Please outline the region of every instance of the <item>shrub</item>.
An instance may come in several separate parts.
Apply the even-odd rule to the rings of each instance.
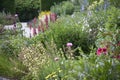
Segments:
[[[20,17],[20,21],[28,21],[32,19],[33,19],[33,18],[38,16],[38,12],[44,11],[47,10],[47,11],[51,9],[50,8],[54,3],[58,3],[62,1],[65,1],[63,0],[49,0],[51,1],[41,0],[32,1],[26,0],[15,0],[16,13],[18,13]]]
[[[26,78],[39,79],[38,75],[39,77],[39,73],[38,73],[41,69],[43,66],[43,65],[47,65],[47,64],[49,61],[49,53],[47,53],[45,48],[44,47],[42,43],[38,43],[40,44],[35,44],[37,45],[33,44],[31,46],[27,47],[23,47],[19,55],[19,58],[26,67],[28,67],[28,71],[27,76],[23,77]],[[29,76],[31,77],[26,77]]]
[[[107,53],[111,53],[113,54],[110,54],[112,58],[113,57],[118,57],[119,55],[119,51],[120,53],[119,48],[119,43],[120,39],[119,34],[120,33],[119,26],[120,28],[119,16],[120,12],[119,9],[118,9],[114,7],[110,7],[112,8],[108,9],[106,15],[107,15],[106,20],[106,22],[104,24],[105,27],[101,30],[97,36],[98,38],[96,41],[96,46],[99,48],[103,48],[103,47],[107,49]]]
[[[63,17],[59,19],[54,23],[52,23],[48,26],[50,26],[49,29],[42,34],[40,34],[34,38],[36,41],[40,40],[44,43],[45,41],[49,41],[48,42],[52,40],[50,39],[53,39],[55,43],[56,44],[58,49],[61,48],[65,47],[67,45],[65,44],[69,42],[73,43],[73,48],[75,48],[79,46],[82,47],[83,50],[87,53],[89,53],[90,49],[89,48],[93,43],[95,41],[92,42],[93,39],[89,37],[89,33],[87,31],[83,30],[83,25],[78,23],[77,22],[79,21],[75,20],[77,18],[71,18],[70,16],[65,18]]]
[[[49,71],[46,67],[45,70],[46,73],[48,70],[49,74],[45,77],[47,80],[51,79],[55,79],[62,80],[60,79],[67,80],[71,79],[74,80],[78,80],[76,79],[82,80],[86,79],[87,80],[91,79],[91,80],[95,79],[102,80],[119,79],[120,78],[119,73],[120,73],[119,69],[120,67],[119,60],[115,59],[116,58],[112,58],[108,55],[104,55],[98,56],[96,54],[96,49],[92,49],[91,53],[89,54],[91,55],[84,55],[83,51],[80,48],[80,52],[82,56],[78,58],[80,59],[78,60],[66,60],[62,59],[54,63],[59,65],[55,66],[57,65],[53,65],[48,68],[50,68]],[[51,69],[52,66],[54,70],[52,70]],[[52,72],[49,72],[50,69]],[[51,62],[50,64],[52,64]]]
[[[0,76],[5,77],[11,79],[22,79],[20,78],[26,74],[22,71],[25,71],[25,66],[23,66],[19,60],[14,57],[9,56],[5,54],[0,53]]]
[[[23,37],[23,31],[21,30],[22,26],[20,25],[19,24],[18,22],[16,25],[17,26],[12,29],[11,30],[7,29],[0,34],[0,40],[1,38],[0,43],[0,52],[4,54],[7,54],[12,56],[13,54],[15,56],[19,51],[22,46],[27,44],[25,44],[25,40],[27,43],[28,40],[27,39]]]
[[[0,12],[0,24],[5,25],[9,25],[14,23],[16,19],[14,18],[16,17],[9,13],[5,13],[4,11],[2,12]]]
[[[68,1],[64,1],[62,2],[58,5],[55,5],[51,7],[51,11],[59,15],[72,14],[74,11],[74,6],[72,2]],[[69,8],[68,9],[68,7],[69,7]]]
[[[15,0],[10,0],[12,1],[6,0],[7,1],[1,0],[0,7],[0,11],[10,12],[10,13],[14,14],[15,12]]]

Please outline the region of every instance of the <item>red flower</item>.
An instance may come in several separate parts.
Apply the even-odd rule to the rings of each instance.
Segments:
[[[98,48],[97,53],[98,56],[101,55],[102,51],[102,48]]]
[[[107,52],[107,48],[98,48],[97,53],[98,57],[99,56],[102,54],[106,54]]]
[[[107,52],[107,48],[102,48],[104,54],[108,53]]]

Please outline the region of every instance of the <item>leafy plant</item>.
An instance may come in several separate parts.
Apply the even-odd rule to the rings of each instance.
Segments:
[[[15,16],[9,13],[5,13],[4,11],[2,12],[0,12],[0,24],[2,25],[6,25],[13,24],[15,21]]]
[[[49,53],[47,53],[45,48],[44,47],[42,43],[38,43],[40,44],[35,44],[37,45],[34,44],[28,47],[23,47],[19,55],[19,58],[23,63],[27,68],[28,66],[28,72],[26,77],[30,75],[32,79],[39,79],[39,76],[38,78],[39,74],[39,72],[38,74],[39,70],[42,70],[40,69],[44,66],[42,65],[47,65],[47,64],[49,61]]]
[[[113,56],[111,57],[115,57],[119,58],[119,51],[120,53],[119,48],[119,42],[120,38],[119,35],[120,31],[119,28],[120,24],[119,26],[119,17],[118,19],[119,15],[119,12],[120,14],[119,9],[118,9],[114,7],[110,7],[112,8],[108,9],[106,14],[107,14],[106,20],[107,18],[107,20],[104,24],[105,27],[101,30],[97,36],[98,38],[96,42],[97,47],[100,48],[105,47],[107,49],[107,53],[113,53],[109,55]],[[112,12],[117,12],[115,13],[110,13]]]
[[[19,60],[14,57],[9,56],[5,54],[0,53],[0,76],[5,77],[11,79],[21,79],[24,74],[25,76],[25,73],[21,71],[25,71],[25,66],[23,66]]]
[[[61,15],[72,14],[74,11],[74,6],[72,2],[68,1],[64,1],[62,2],[58,5],[53,6],[51,7],[51,11],[57,13],[55,14]],[[68,9],[68,7],[69,7],[69,8]]]

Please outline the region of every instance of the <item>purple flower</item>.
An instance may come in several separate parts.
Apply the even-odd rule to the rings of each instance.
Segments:
[[[69,47],[74,46],[72,45],[74,44],[70,43],[65,44],[68,46],[66,47]]]

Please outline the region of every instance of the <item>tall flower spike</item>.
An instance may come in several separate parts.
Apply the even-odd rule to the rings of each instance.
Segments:
[[[51,13],[50,16],[50,21],[55,22],[57,18],[57,15],[55,13]]]
[[[36,33],[37,35],[36,28],[33,28],[33,34],[35,37]]]
[[[46,14],[45,18],[46,28],[48,28],[48,16]]]
[[[38,34],[41,30],[41,26],[39,24],[38,29]]]

